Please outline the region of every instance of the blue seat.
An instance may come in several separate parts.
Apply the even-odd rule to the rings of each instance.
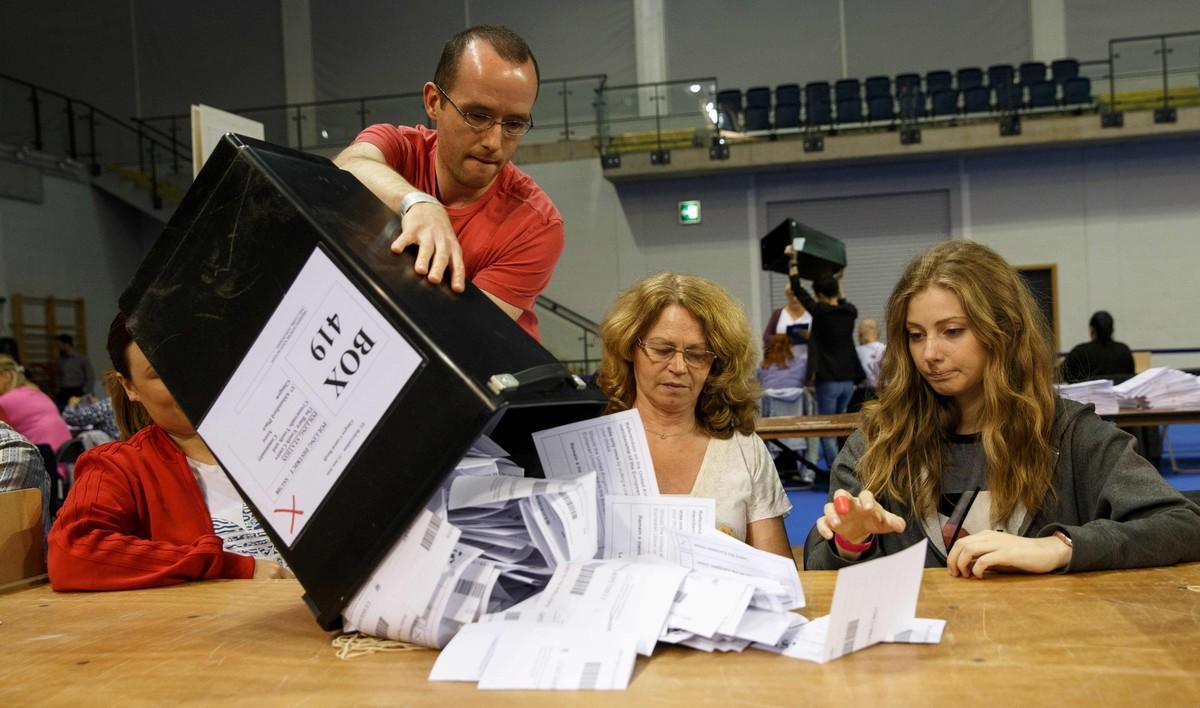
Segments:
[[[805,103],[804,107],[805,123],[809,126],[832,125],[832,108],[829,83],[824,81],[818,81],[805,84]]]
[[[1090,104],[1092,101],[1090,79],[1086,77],[1082,77],[1076,76],[1065,81],[1063,85],[1063,103],[1066,105]]]
[[[755,131],[770,130],[771,126],[770,119],[770,108],[762,106],[747,106],[744,115],[744,129],[747,131]]]
[[[994,106],[997,111],[1011,112],[1020,110],[1023,106],[1023,86],[1015,84],[999,84],[992,87],[994,98]]]
[[[997,64],[988,67],[987,73],[988,77],[988,86],[994,90],[998,86],[1004,86],[1011,85],[1014,81],[1015,72],[1013,66],[1008,64]]]
[[[770,108],[771,102],[771,91],[769,87],[762,86],[758,86],[747,89],[745,93],[745,102],[746,108]]]
[[[983,85],[983,70],[977,67],[965,67],[957,70],[956,75],[956,86],[959,91],[964,93],[970,89]]]
[[[944,70],[927,71],[925,78],[925,92],[932,97],[936,92],[951,90],[953,87],[953,76],[950,71]]]
[[[800,103],[777,103],[775,107],[774,122],[775,129],[798,128],[800,125]]]
[[[873,76],[866,79],[864,83],[866,97],[869,103],[870,99],[884,96],[891,97],[891,79],[887,76]]]
[[[718,125],[720,129],[729,130],[737,130],[742,110],[742,93],[740,89],[719,90],[717,96],[716,107],[718,115]]]
[[[1056,60],[1051,63],[1051,78],[1056,84],[1063,85],[1066,81],[1079,75],[1079,63],[1076,59],[1066,58]]]
[[[893,97],[889,93],[885,95],[868,96],[867,101],[868,120],[872,122],[885,121],[892,121],[895,117]]]
[[[1024,86],[1030,86],[1040,81],[1045,81],[1047,68],[1045,63],[1036,61],[1022,62],[1019,67],[1019,71],[1020,83]]]
[[[863,119],[862,100],[857,96],[853,96],[837,100],[837,123],[844,124],[861,123]]]
[[[913,73],[903,73],[895,76],[894,83],[894,89],[897,100],[905,93],[914,89],[921,90],[921,78],[919,74]]]
[[[1030,84],[1028,88],[1029,98],[1029,105],[1033,108],[1039,108],[1052,107],[1057,105],[1057,86],[1053,81],[1042,80]]]
[[[859,99],[861,95],[860,82],[856,79],[843,79],[836,81],[834,87],[835,100],[839,103],[851,99]]]
[[[775,90],[775,102],[777,107],[781,105],[799,105],[801,101],[800,94],[800,86],[795,83],[779,84]]]
[[[956,115],[958,111],[958,91],[951,89],[944,89],[933,92],[930,96],[931,112],[932,116],[943,116]]]
[[[963,111],[967,114],[984,113],[991,111],[991,105],[990,100],[991,92],[987,87],[981,86],[974,86],[963,91]]]
[[[903,92],[898,96],[899,112],[902,119],[916,119],[925,117],[926,113],[925,99],[925,95],[918,86]]]

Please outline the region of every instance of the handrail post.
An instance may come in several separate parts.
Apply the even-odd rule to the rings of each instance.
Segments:
[[[172,164],[172,174],[179,174],[179,162],[178,157],[179,149],[179,145],[177,137],[177,116],[171,116],[171,142]]]
[[[87,118],[89,126],[88,129],[90,148],[90,155],[91,159],[90,166],[90,173],[94,176],[99,176],[101,172],[100,166],[98,160],[98,152],[96,144],[95,123],[95,107],[89,104],[89,110]]]
[[[152,139],[150,145],[151,181],[151,204],[153,209],[157,210],[162,208],[162,199],[159,193],[157,171],[156,145]]]
[[[72,99],[68,98],[66,101],[66,110],[68,134],[68,153],[72,160],[78,160],[75,124],[75,118]]]
[[[139,120],[137,121],[137,147],[139,171],[144,174],[146,170],[144,152],[145,148],[144,143],[144,132],[143,123]]]
[[[568,95],[567,81],[563,79],[561,91],[562,98],[563,118],[564,131],[563,132],[563,140],[568,142],[571,138],[571,132],[568,105]]]
[[[1167,58],[1167,52],[1166,37],[1165,35],[1160,38],[1160,49],[1161,55],[1163,91],[1162,104],[1164,109],[1169,107],[1168,63]]]
[[[31,86],[31,99],[33,115],[34,129],[34,148],[40,152],[43,148],[43,144],[42,127],[40,117],[40,102],[38,94],[38,90],[36,86]]]
[[[296,114],[295,119],[297,134],[296,132],[297,139],[296,150],[303,150],[302,123],[303,117],[301,111],[301,105],[296,105]]]

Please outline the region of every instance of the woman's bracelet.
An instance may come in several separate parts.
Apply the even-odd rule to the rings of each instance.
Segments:
[[[835,544],[842,550],[853,553],[861,553],[867,551],[873,546],[874,540],[873,535],[869,535],[862,543],[855,543],[851,542],[840,535],[835,533],[834,538]]]

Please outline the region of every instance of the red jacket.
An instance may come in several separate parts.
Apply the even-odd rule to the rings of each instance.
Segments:
[[[221,538],[214,533],[208,508],[183,452],[158,425],[148,426],[126,441],[107,444],[85,452],[76,463],[76,480],[49,534],[48,565],[49,577],[54,590],[118,590],[170,585],[195,580],[218,578],[252,578],[255,565],[254,558],[224,551]]]

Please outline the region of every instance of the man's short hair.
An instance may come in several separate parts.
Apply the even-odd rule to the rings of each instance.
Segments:
[[[839,285],[836,277],[828,273],[819,276],[814,283],[814,289],[817,294],[827,297],[837,297],[839,290]]]
[[[540,82],[540,73],[537,61],[527,43],[517,34],[507,27],[495,25],[479,25],[464,30],[453,37],[444,46],[432,81],[447,92],[453,88],[460,59],[472,40],[486,41],[497,53],[503,59],[517,65],[521,65],[529,61],[533,62],[536,82]]]
[[[58,341],[69,346],[73,346],[73,339],[70,335],[66,334],[60,334],[56,336],[57,341]]]

